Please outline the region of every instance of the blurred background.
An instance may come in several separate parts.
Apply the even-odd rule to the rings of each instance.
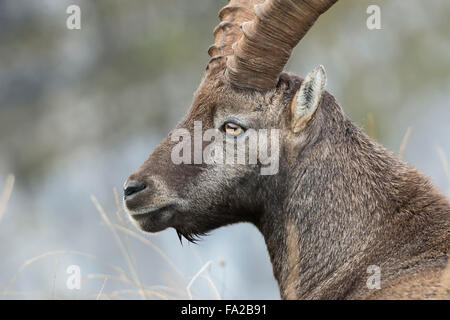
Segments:
[[[252,224],[240,224],[216,230],[196,245],[185,243],[181,246],[173,229],[149,236],[139,232],[130,224],[117,205],[113,189],[117,188],[120,199],[123,181],[140,165],[159,142],[187,111],[208,61],[207,48],[213,41],[212,30],[218,23],[218,10],[226,4],[227,0],[131,0],[127,1],[111,0],[84,1],[72,0],[0,0],[0,193],[9,173],[15,174],[16,182],[7,209],[0,221],[0,299],[45,298],[103,299],[112,298],[188,298],[188,286],[194,298],[222,299],[280,299],[263,238]],[[398,152],[407,131],[410,137],[404,145],[403,158],[429,176],[445,193],[450,194],[450,180],[446,159],[450,154],[450,2],[445,0],[377,1],[346,0],[338,3],[322,17],[297,48],[286,69],[303,76],[319,64],[325,65],[328,77],[328,88],[352,119],[392,151]],[[381,7],[381,30],[368,30],[366,7],[375,3]],[[67,7],[73,4],[81,7],[81,30],[67,30]],[[82,279],[80,290],[69,290],[67,268],[72,265],[79,266]],[[95,204],[95,198],[108,217],[103,216]]]

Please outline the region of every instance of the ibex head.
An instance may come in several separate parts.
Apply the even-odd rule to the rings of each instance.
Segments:
[[[322,66],[317,67],[303,80],[295,75],[283,73],[283,69],[294,47],[306,33],[317,18],[338,0],[285,1],[281,0],[232,0],[219,13],[221,23],[214,29],[215,43],[209,49],[211,60],[188,113],[168,136],[151,154],[144,164],[131,175],[124,186],[125,205],[131,217],[143,231],[156,232],[173,226],[179,234],[192,241],[196,236],[218,227],[235,222],[248,221],[257,224],[265,211],[271,209],[267,199],[277,197],[274,193],[282,194],[286,187],[285,180],[293,161],[299,161],[297,153],[313,145],[327,116],[323,105],[334,105],[334,99],[324,91],[326,80],[325,72]],[[241,163],[236,159],[238,152],[232,158],[237,161],[227,162],[228,151],[242,141],[248,150]]]

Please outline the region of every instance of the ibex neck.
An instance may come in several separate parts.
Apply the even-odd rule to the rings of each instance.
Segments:
[[[372,141],[357,129],[350,127],[354,132],[341,137],[339,144],[329,140],[320,141],[314,150],[304,150],[295,172],[285,172],[289,186],[283,204],[273,204],[262,217],[259,226],[265,238],[282,298],[289,299],[315,298],[324,299],[339,299],[355,297],[356,292],[366,291],[367,268],[372,265],[380,266],[384,276],[407,263],[432,251],[437,246],[448,247],[448,239],[440,244],[435,234],[448,234],[448,220],[450,209],[447,200],[434,189],[427,179]]]

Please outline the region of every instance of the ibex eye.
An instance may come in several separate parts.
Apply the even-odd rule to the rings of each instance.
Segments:
[[[245,131],[242,127],[236,124],[231,122],[228,122],[224,124],[224,131],[228,134],[232,136],[237,136],[241,134],[241,133]]]

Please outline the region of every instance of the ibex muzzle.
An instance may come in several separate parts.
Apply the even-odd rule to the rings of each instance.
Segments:
[[[256,225],[264,236],[282,297],[286,299],[401,298],[449,297],[448,288],[442,288],[441,276],[448,260],[450,229],[450,203],[428,179],[370,138],[349,120],[334,98],[324,90],[326,79],[324,68],[320,65],[304,79],[282,72],[292,50],[322,13],[332,6],[336,0],[233,0],[219,12],[221,22],[214,31],[215,44],[209,48],[210,62],[187,115],[129,179],[125,185],[125,206],[134,222],[144,231],[155,232],[171,227],[190,241],[215,228],[238,222],[250,222]],[[210,149],[215,159],[239,142],[258,151],[253,163],[251,154],[244,156],[244,163],[205,162]],[[366,284],[368,268],[375,266],[383,271],[381,290],[374,294]],[[259,151],[264,149],[268,153],[277,154],[276,173],[261,174],[267,163]],[[276,129],[278,140],[262,143],[263,139],[252,140],[252,132],[264,132]],[[200,131],[201,146],[188,140]],[[184,154],[174,160],[180,151]]]

